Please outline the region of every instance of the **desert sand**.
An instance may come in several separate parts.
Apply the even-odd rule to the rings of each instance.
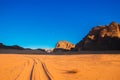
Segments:
[[[72,55],[34,55],[16,54],[0,54],[0,80],[119,80],[120,78],[120,54],[90,54]]]

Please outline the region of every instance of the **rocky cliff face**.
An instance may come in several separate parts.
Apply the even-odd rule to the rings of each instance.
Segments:
[[[98,26],[93,28],[88,34],[88,35],[84,37],[82,41],[80,41],[77,45],[76,43],[75,50],[79,50],[77,51],[82,50],[120,50],[120,24],[116,23],[117,22],[113,22],[108,25],[106,26]]]
[[[55,48],[57,49],[61,49],[70,50],[70,49],[75,47],[75,45],[69,42],[65,41],[61,41],[57,43]]]

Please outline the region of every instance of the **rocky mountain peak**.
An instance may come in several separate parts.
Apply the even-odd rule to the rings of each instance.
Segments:
[[[84,37],[82,41],[81,41],[77,44],[76,44],[75,48],[78,50],[119,50],[120,48],[120,26],[119,24],[115,22],[111,22],[109,25],[103,26],[98,26],[91,29],[91,31],[87,34],[88,35]]]

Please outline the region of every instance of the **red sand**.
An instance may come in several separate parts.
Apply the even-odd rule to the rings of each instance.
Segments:
[[[0,54],[0,80],[119,80],[120,78],[120,55],[118,54],[97,54],[73,55],[27,55],[9,54]]]

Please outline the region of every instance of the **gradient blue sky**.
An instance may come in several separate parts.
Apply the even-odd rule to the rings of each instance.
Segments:
[[[120,0],[0,0],[0,42],[1,42],[7,45],[12,45],[17,44],[23,47],[38,48],[53,48],[58,41],[62,40],[66,40],[71,42],[75,44],[81,40],[88,32],[92,27],[99,25],[103,25],[108,24],[113,21],[120,23]]]

